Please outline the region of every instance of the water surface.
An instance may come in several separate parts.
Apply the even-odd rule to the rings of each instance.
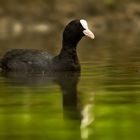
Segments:
[[[104,37],[98,38],[94,41],[85,39],[80,42],[78,50],[78,54],[81,62],[82,69],[81,74],[77,73],[60,73],[40,75],[36,75],[6,74],[1,73],[0,78],[0,139],[5,140],[33,140],[52,140],[56,139],[69,140],[83,140],[81,139],[90,140],[119,140],[138,140],[140,136],[139,130],[140,128],[140,55],[140,42],[136,36],[112,35],[106,38]],[[55,54],[60,49],[61,43],[50,39],[53,36],[46,38],[43,36],[35,36],[26,36],[14,40],[6,41],[1,41],[1,54],[10,49],[19,47],[20,48],[38,48],[46,50]]]

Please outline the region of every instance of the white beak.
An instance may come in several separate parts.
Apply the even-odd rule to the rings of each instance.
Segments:
[[[96,36],[92,33],[93,32],[88,29],[87,29],[83,31],[84,35],[92,39],[96,38],[94,37]]]
[[[92,32],[88,27],[87,21],[83,19],[81,19],[80,22],[83,27],[85,30],[83,31],[84,35],[91,38],[92,39],[96,38],[95,37],[95,36]]]

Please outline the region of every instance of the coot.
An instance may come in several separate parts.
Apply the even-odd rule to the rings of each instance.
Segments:
[[[80,64],[77,55],[76,51],[76,47],[81,38],[84,36],[91,37],[89,38],[94,39],[94,34],[89,30],[88,25],[86,20],[83,19],[79,20],[78,19],[71,21],[65,28],[63,33],[62,48],[60,52],[57,56],[53,56],[49,54],[45,51],[32,49],[14,49],[6,53],[2,59],[1,60],[1,67],[3,71],[7,71],[30,72],[39,72],[43,73],[46,71],[80,71]]]

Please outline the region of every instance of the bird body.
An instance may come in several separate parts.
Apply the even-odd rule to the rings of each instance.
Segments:
[[[40,50],[28,49],[14,49],[6,53],[1,62],[2,66],[3,69],[9,71],[29,71],[29,72],[45,70],[45,69],[51,67],[49,66],[51,62],[52,56],[45,51]]]
[[[42,50],[28,49],[14,49],[6,53],[2,59],[1,60],[1,66],[2,70],[6,71],[31,72],[36,72],[55,71],[80,71],[80,65],[77,54],[76,49],[78,43],[81,39],[85,35],[93,39],[94,38],[94,34],[88,29],[87,22],[84,20],[73,20],[67,25],[63,33],[62,48],[60,52],[57,56],[53,56],[48,53],[47,52]]]

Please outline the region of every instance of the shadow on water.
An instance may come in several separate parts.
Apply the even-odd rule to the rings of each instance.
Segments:
[[[49,88],[46,88],[55,84],[59,86],[62,94],[59,96],[62,96],[62,102],[61,102],[63,110],[63,120],[67,125],[67,129],[70,129],[68,131],[72,129],[71,127],[74,127],[75,130],[73,131],[76,131],[76,137],[77,139],[81,139],[81,125],[83,117],[82,112],[82,106],[80,102],[80,100],[78,96],[78,90],[77,88],[80,77],[80,73],[74,72],[70,72],[50,73],[46,73],[45,75],[35,74],[27,74],[25,75],[21,73],[15,73],[11,72],[13,73],[3,73],[2,72],[1,77],[4,77],[7,84],[17,88],[24,87],[33,88],[33,89],[38,87],[40,88],[45,86],[46,90]],[[70,125],[69,121],[73,121],[74,122],[74,126],[71,126],[71,123]],[[27,138],[29,135],[31,139],[35,136],[32,137],[30,134],[23,136]],[[37,137],[41,138],[42,136],[36,134]],[[32,111],[33,106],[31,104],[30,108]],[[47,110],[48,106],[45,105]],[[50,115],[46,116],[47,118],[51,115],[49,114]],[[71,135],[72,133],[70,134],[70,138],[72,137]],[[33,98],[35,97],[32,95],[32,99]],[[32,93],[30,94],[35,94],[37,93]],[[65,130],[62,129],[62,131],[65,131]],[[53,94],[52,92],[49,94]],[[48,131],[51,131],[48,129],[47,127]],[[28,133],[31,131],[30,129]],[[7,134],[6,137],[8,136]]]
[[[12,85],[13,86],[25,86],[30,87],[35,86],[39,87],[40,86],[47,86],[55,84],[59,85],[62,93],[63,101],[63,105],[64,109],[70,109],[77,108],[76,111],[78,108],[78,93],[77,86],[79,81],[80,75],[80,73],[78,72],[51,72],[44,74],[26,74],[14,72],[10,72],[6,73],[2,73],[2,76],[6,78],[6,81],[7,83]]]

